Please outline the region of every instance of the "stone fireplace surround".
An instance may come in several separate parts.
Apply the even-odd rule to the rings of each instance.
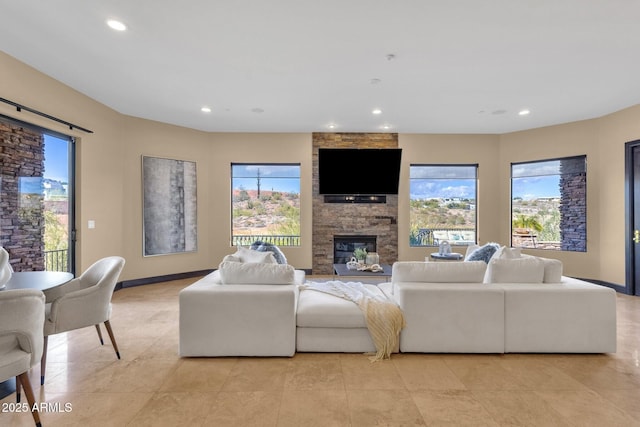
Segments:
[[[398,135],[394,133],[312,133],[312,177],[313,199],[312,252],[313,250],[312,273],[318,275],[326,275],[333,274],[334,236],[376,236],[376,250],[382,263],[391,264],[398,259],[398,230],[397,225],[398,207],[398,195],[386,195],[386,203],[365,204],[353,203],[325,203],[324,196],[319,194],[318,167],[318,148],[398,148]]]

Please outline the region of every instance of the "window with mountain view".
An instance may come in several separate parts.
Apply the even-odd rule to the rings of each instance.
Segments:
[[[577,156],[557,159],[511,164],[512,214],[512,236],[511,245],[515,247],[527,247],[543,249],[586,252],[586,156]]]
[[[300,246],[300,164],[257,164],[233,163],[231,167],[232,187],[232,246],[249,245],[258,240],[280,246]]]
[[[477,175],[478,165],[410,165],[410,246],[437,246],[443,241],[447,241],[452,245],[464,245],[475,244],[477,240],[476,232]]]

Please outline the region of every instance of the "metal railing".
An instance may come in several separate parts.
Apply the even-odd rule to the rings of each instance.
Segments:
[[[410,239],[410,246],[438,246],[441,241],[446,240],[452,245],[464,245],[475,244],[477,240],[475,230],[466,228],[421,228],[411,234]]]
[[[68,272],[69,270],[68,249],[62,249],[60,250],[44,251],[44,263],[45,271],[55,271]]]
[[[300,246],[300,235],[236,235],[232,237],[232,246],[249,246],[256,241],[260,241],[278,246]]]

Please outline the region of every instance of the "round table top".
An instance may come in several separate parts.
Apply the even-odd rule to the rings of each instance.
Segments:
[[[431,258],[435,259],[446,260],[460,260],[464,258],[463,254],[453,252],[448,254],[442,254],[435,252],[437,253],[432,253],[430,254]]]
[[[72,273],[64,272],[40,271],[30,271],[26,272],[14,272],[9,280],[3,289],[7,290],[24,289],[35,289],[43,291],[63,284],[69,281],[74,277]]]

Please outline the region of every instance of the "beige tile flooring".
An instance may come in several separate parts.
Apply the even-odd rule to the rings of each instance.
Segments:
[[[39,365],[31,373],[37,398],[51,407],[40,415],[45,426],[381,426],[640,426],[640,297],[618,296],[618,353],[603,355],[441,355],[397,354],[387,361],[372,363],[363,354],[298,354],[292,358],[179,358],[177,354],[178,340],[178,291],[197,279],[188,279],[119,290],[114,294],[112,322],[123,360],[117,360],[109,342],[100,347],[95,328],[89,328],[51,337],[46,385],[39,387]],[[33,418],[27,413],[0,413],[0,426],[31,426]],[[55,403],[71,405],[69,413],[57,410]],[[9,395],[1,403],[15,402],[15,395]]]

